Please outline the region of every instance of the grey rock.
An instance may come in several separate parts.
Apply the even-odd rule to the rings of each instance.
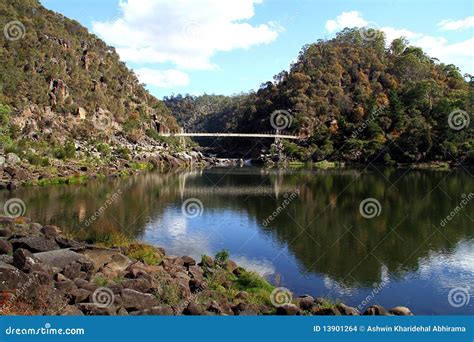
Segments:
[[[75,252],[68,249],[60,249],[62,250],[57,250],[39,253],[35,253],[34,256],[42,262],[50,266],[55,267],[62,269],[74,262],[85,263],[89,263],[92,261],[85,256]]]
[[[59,249],[59,247],[53,239],[48,239],[44,237],[39,237],[34,236],[30,237],[26,237],[9,240],[11,241],[14,250],[21,248],[26,249],[34,253],[50,251]]]
[[[157,305],[156,300],[154,296],[150,294],[146,294],[130,289],[122,289],[121,295],[123,302],[123,307],[127,309],[128,311],[133,310],[139,310],[151,308]]]
[[[4,239],[0,239],[0,254],[11,254],[13,250],[13,248],[10,242]]]
[[[157,306],[152,308],[136,311],[131,312],[130,315],[139,316],[147,315],[160,316],[172,316],[174,313],[173,309],[169,306]]]

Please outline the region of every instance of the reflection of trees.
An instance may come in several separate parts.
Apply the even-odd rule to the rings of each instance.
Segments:
[[[120,188],[123,193],[119,200],[111,204],[92,228],[101,231],[125,230],[138,237],[146,225],[147,220],[161,215],[167,206],[175,206],[178,210],[186,194],[185,189],[210,187],[239,189],[258,186],[262,189],[275,189],[279,196],[226,195],[205,193],[197,196],[203,203],[205,209],[229,209],[246,212],[260,223],[260,229],[283,245],[287,245],[301,265],[308,272],[325,274],[338,281],[350,285],[356,282],[368,285],[380,281],[381,262],[393,274],[400,274],[406,269],[416,269],[420,258],[426,257],[433,250],[451,250],[462,238],[474,238],[474,232],[469,218],[462,214],[456,216],[452,222],[440,232],[436,232],[432,225],[439,227],[439,222],[461,201],[461,194],[473,188],[473,179],[458,170],[447,176],[446,172],[412,171],[404,175],[404,170],[381,170],[383,176],[376,170],[361,173],[356,171],[296,172],[261,171],[238,169],[226,174],[230,170],[207,170],[204,176],[194,173],[149,174],[123,179],[107,179],[80,185],[19,189],[12,195],[23,199],[27,205],[27,215],[40,222],[50,222],[66,228],[75,229],[83,226],[82,221],[90,216],[106,202],[107,198]],[[284,200],[280,191],[285,188],[298,188],[301,194],[265,228],[262,224]],[[360,215],[358,209],[360,201],[369,197],[377,198],[382,205],[382,213],[378,218],[366,219]],[[7,198],[7,193],[0,193],[0,202]]]

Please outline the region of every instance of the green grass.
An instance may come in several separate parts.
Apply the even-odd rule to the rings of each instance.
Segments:
[[[176,305],[180,303],[181,299],[181,290],[178,284],[168,279],[165,279],[157,277],[156,278],[159,285],[159,291],[156,295],[156,299],[161,303],[168,305]]]
[[[147,245],[138,243],[131,243],[129,247],[127,254],[128,257],[134,260],[145,262],[149,265],[157,265],[161,263],[162,259],[156,249],[152,246]]]

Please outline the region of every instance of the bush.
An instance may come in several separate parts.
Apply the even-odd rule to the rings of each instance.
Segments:
[[[222,267],[224,267],[229,259],[229,255],[230,257],[228,250],[224,250],[226,249],[219,251],[215,256],[215,260],[216,264]]]
[[[54,157],[58,159],[70,159],[75,157],[76,150],[74,142],[70,141],[67,141],[64,146],[57,147],[53,152]]]

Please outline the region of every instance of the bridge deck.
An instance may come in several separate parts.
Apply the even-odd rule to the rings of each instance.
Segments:
[[[160,136],[169,137],[230,137],[253,138],[270,138],[291,139],[300,139],[300,137],[295,135],[275,134],[269,134],[247,133],[159,133]]]

